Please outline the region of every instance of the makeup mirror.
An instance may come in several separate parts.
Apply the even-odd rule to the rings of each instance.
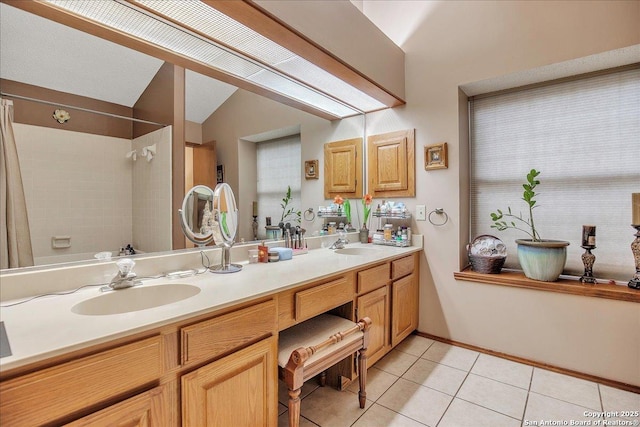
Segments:
[[[214,234],[213,230],[214,220],[213,210],[214,192],[211,188],[203,185],[197,185],[187,192],[183,200],[182,207],[178,212],[180,216],[182,229],[186,237],[195,244],[200,247],[205,246],[214,241]]]

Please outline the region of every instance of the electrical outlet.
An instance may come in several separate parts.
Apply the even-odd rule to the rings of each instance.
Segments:
[[[426,219],[426,206],[424,205],[416,205],[416,220],[419,221],[425,221]]]

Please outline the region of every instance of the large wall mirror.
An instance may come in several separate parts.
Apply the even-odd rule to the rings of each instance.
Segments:
[[[148,126],[144,135],[136,136],[130,121],[73,109],[31,102],[19,105],[15,100],[18,152],[24,160],[23,177],[36,267],[91,260],[96,252],[111,251],[115,257],[130,243],[139,254],[175,250],[171,237],[172,210],[171,193],[178,191],[183,197],[186,188],[177,188],[171,169],[171,127]],[[364,136],[364,117],[356,116],[330,121],[186,69],[185,78],[185,140],[197,146],[215,143],[215,164],[210,164],[233,189],[239,208],[237,242],[254,240],[253,226],[254,202],[259,224],[258,240],[268,237],[264,228],[265,217],[270,216],[276,224],[281,218],[280,202],[290,187],[292,192],[291,206],[300,211],[324,205],[322,171],[323,145],[327,142]],[[59,91],[61,104],[73,104],[67,95],[72,94],[95,100],[97,109],[108,102],[112,112],[131,109],[166,64],[158,59],[0,3],[1,92],[10,93],[14,83],[29,85],[27,93],[35,99],[42,90]],[[305,180],[303,163],[308,160],[319,160],[320,179]],[[18,120],[26,114],[41,114],[52,126],[25,125]],[[55,122],[52,115],[58,107],[67,110],[71,117],[66,124]],[[322,218],[301,222],[310,235],[321,228]],[[20,147],[25,135],[32,146]],[[292,176],[282,177],[284,169],[291,170]],[[17,111],[26,105],[29,111]]]

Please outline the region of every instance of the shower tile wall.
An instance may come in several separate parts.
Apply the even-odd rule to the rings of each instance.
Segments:
[[[133,242],[133,213],[132,161],[124,156],[132,149],[132,140],[19,124],[14,124],[14,128],[25,192],[35,263],[40,264],[86,259],[99,251],[117,251],[122,245]],[[52,236],[71,236],[71,248],[52,249]]]
[[[172,246],[171,221],[172,216],[171,207],[171,131],[169,126],[137,138],[132,141],[132,149],[137,149],[138,153],[145,147],[156,144],[157,151],[151,162],[147,162],[145,158],[139,157],[133,166],[133,242],[135,246],[146,252],[154,252],[170,250]]]

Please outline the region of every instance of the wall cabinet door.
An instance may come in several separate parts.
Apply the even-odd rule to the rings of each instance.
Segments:
[[[330,199],[340,194],[343,198],[362,198],[362,138],[355,138],[350,140],[338,141],[324,144],[324,195],[325,199]]]
[[[208,426],[277,426],[277,338],[271,337],[224,357],[182,377],[182,425],[195,427]]]
[[[170,398],[171,394],[167,392],[166,388],[161,386],[116,404],[66,425],[68,427],[98,427],[102,426],[123,427],[163,427],[171,425],[169,410],[174,406]]]
[[[392,311],[391,336],[392,346],[396,346],[413,331],[418,327],[418,283],[416,274],[414,273],[392,283]]]
[[[415,197],[415,151],[414,130],[409,130],[393,132],[385,134],[369,136],[367,140],[368,172],[368,192],[375,197]]]
[[[368,366],[372,366],[375,362],[385,355],[390,349],[389,335],[390,317],[390,302],[388,285],[357,298],[357,318],[369,317],[372,321],[372,325],[369,331],[369,345],[367,353],[368,359]]]

